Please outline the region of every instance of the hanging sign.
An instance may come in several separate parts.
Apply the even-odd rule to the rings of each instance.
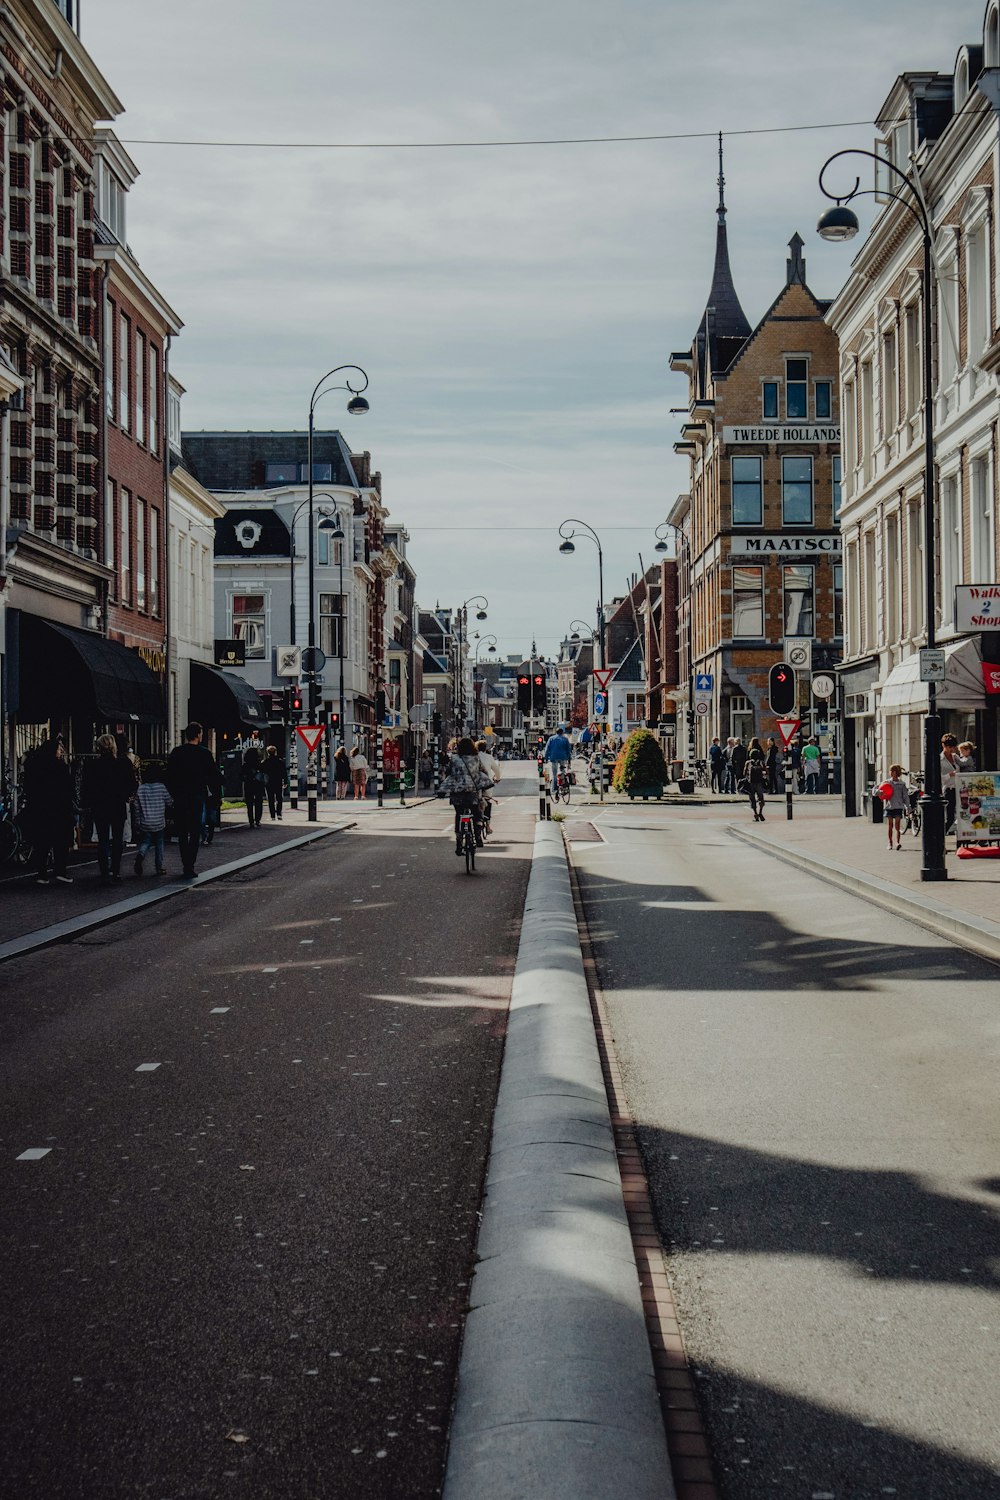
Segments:
[[[314,753],[323,735],[323,726],[303,725],[296,725],[296,731],[305,744],[310,754]]]

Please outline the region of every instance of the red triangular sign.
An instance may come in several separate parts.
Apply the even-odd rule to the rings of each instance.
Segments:
[[[615,668],[609,668],[605,669],[594,669],[593,675],[601,691],[606,691],[609,683],[614,673]]]
[[[305,744],[310,754],[314,753],[323,735],[323,726],[298,725],[296,729],[298,734]]]
[[[776,720],[776,724],[784,749],[787,750],[792,740],[800,728],[802,722],[798,719],[789,718]]]

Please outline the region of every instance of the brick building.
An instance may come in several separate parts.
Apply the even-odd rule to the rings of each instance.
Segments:
[[[766,734],[774,730],[766,693],[769,667],[781,659],[788,638],[811,645],[813,669],[831,669],[840,661],[842,633],[842,573],[837,519],[840,489],[837,340],[823,319],[829,304],[816,298],[807,285],[801,238],[792,236],[784,286],[753,329],[738,300],[730,268],[720,149],[719,199],[715,265],[710,296],[690,349],[671,355],[671,369],[688,377],[688,416],[674,450],[690,457],[690,485],[668,517],[681,531],[685,565],[679,571],[679,612],[684,640],[689,609],[694,672],[711,676],[713,696],[709,714],[698,719],[696,751],[703,757],[713,736]],[[835,753],[836,726],[817,712],[810,721]],[[688,712],[688,676],[683,671],[675,699]],[[808,717],[810,690],[807,672],[800,679],[800,705]]]

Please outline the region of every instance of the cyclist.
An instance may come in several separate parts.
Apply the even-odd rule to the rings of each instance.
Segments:
[[[567,734],[567,725],[559,725],[557,730],[547,741],[543,754],[543,759],[547,767],[553,791],[555,790],[559,773],[569,773],[572,750],[572,746]]]
[[[476,746],[481,764],[484,770],[490,776],[490,784],[483,793],[484,813],[483,821],[486,831],[490,833],[493,807],[492,787],[499,783],[501,776],[499,761],[491,751],[489,741],[484,738],[476,742]]]
[[[462,855],[463,850],[459,841],[461,814],[465,811],[472,811],[477,846],[483,846],[482,826],[483,816],[482,793],[493,781],[481,764],[475,743],[467,735],[456,742],[448,755],[447,772],[440,784],[437,797],[448,795],[455,812],[456,855]]]

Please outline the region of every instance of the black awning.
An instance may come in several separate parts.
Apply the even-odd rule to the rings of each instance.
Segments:
[[[165,719],[163,693],[159,681],[135,650],[98,634],[22,613],[20,632],[21,715],[26,722],[76,714],[92,718],[94,723],[123,723],[162,724]]]
[[[251,684],[237,674],[220,670],[202,663],[191,662],[190,717],[213,729],[228,729],[240,725],[255,727],[266,726],[270,718],[263,701]]]

